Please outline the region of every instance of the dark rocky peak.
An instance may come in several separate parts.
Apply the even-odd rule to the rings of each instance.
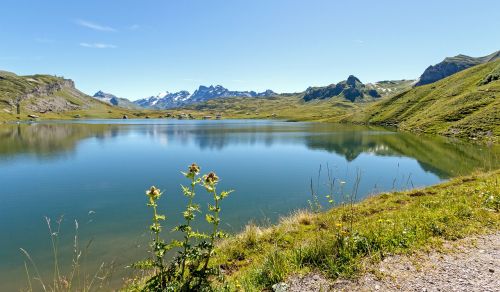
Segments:
[[[353,75],[349,75],[349,76],[346,81],[347,84],[354,87],[358,85],[363,85],[363,84],[358,78]]]
[[[375,98],[379,98],[381,96],[376,90],[372,88],[368,89],[356,76],[350,75],[347,79],[336,84],[331,84],[327,86],[323,87],[309,87],[305,92],[303,99],[306,101],[317,99],[324,99],[336,97],[342,97],[352,102],[365,100],[365,97],[369,99]]]

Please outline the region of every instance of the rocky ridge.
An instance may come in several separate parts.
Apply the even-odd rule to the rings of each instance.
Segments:
[[[448,57],[438,64],[429,66],[423,73],[416,84],[418,86],[429,84],[437,81],[456,73],[471,67],[481,64],[494,61],[500,59],[500,50],[489,55],[482,57],[472,57],[465,55],[461,54],[453,57]]]

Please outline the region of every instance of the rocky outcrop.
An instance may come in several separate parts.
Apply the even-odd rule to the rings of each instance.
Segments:
[[[484,78],[480,81],[479,85],[485,85],[497,80],[500,80],[500,63],[495,69]]]
[[[432,83],[445,78],[451,75],[471,67],[481,64],[489,62],[494,61],[500,58],[500,50],[494,53],[487,56],[481,57],[472,57],[465,55],[460,54],[454,57],[450,57],[446,58],[441,62],[435,65],[432,65],[427,68],[420,77],[418,83],[417,81],[416,86],[419,86]]]
[[[37,115],[49,112],[63,112],[75,110],[85,110],[102,104],[98,102],[76,89],[75,84],[73,80],[51,75],[42,75],[42,74],[23,76],[19,76],[10,72],[0,71],[0,88],[3,88],[0,98],[0,104],[3,104],[11,114],[23,115],[25,118],[27,114]]]
[[[36,98],[32,98],[30,103],[26,104],[25,109],[26,109],[32,112],[44,113],[51,112],[62,112],[81,109],[85,108],[85,107],[70,102],[63,97],[55,95],[50,96],[37,96]]]
[[[66,98],[58,96],[57,93],[61,91],[71,91],[69,92],[77,91],[73,80],[60,78],[55,81],[44,84],[37,85],[31,90],[17,97],[13,102],[13,106],[17,107],[26,100],[30,100],[30,102],[26,103],[25,108],[30,111],[42,113],[49,112],[62,112],[70,110],[75,110],[81,108],[79,105],[69,102]]]
[[[46,84],[37,86],[31,91],[27,93],[22,97],[24,98],[37,97],[49,95],[53,95],[54,93],[63,89],[70,89],[74,90],[75,88],[74,81],[70,79],[60,79],[60,80]]]

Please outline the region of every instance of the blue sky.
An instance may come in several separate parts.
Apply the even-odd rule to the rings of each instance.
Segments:
[[[220,84],[232,90],[264,90],[269,88],[279,92],[301,91],[311,85],[324,85],[344,80],[350,74],[354,74],[364,82],[418,77],[427,66],[441,61],[444,57],[462,53],[474,56],[482,56],[500,49],[500,0],[452,1],[400,1],[268,0],[184,0],[174,1],[138,0],[94,0],[78,1],[2,0],[0,23],[0,70],[12,71],[18,74],[49,73],[73,79],[79,89],[91,95],[99,89],[134,100],[163,91],[194,90],[200,85]]]

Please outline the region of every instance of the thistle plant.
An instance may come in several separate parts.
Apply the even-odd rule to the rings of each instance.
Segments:
[[[157,209],[158,205],[157,202],[163,193],[153,185],[146,193],[149,199],[147,206],[151,207],[153,210],[152,224],[150,225],[150,229],[153,234],[152,250],[154,257],[153,266],[157,268],[156,271],[155,277],[153,277],[155,286],[165,286],[166,282],[164,261],[163,260],[166,250],[166,245],[164,241],[160,238],[160,234],[162,229],[160,222],[167,218],[163,215],[158,214]]]
[[[225,237],[225,233],[219,230],[220,218],[220,212],[221,210],[219,205],[221,201],[229,195],[233,191],[223,191],[218,194],[216,189],[219,179],[219,177],[213,172],[211,172],[203,177],[203,185],[208,193],[212,195],[214,201],[214,205],[209,204],[208,208],[211,213],[206,215],[206,221],[214,226],[210,235],[210,239],[203,269],[203,271],[206,271],[210,259],[213,255],[214,249],[214,244],[216,239]]]
[[[191,225],[191,221],[195,219],[195,213],[200,211],[199,205],[192,202],[195,196],[195,186],[201,182],[201,178],[198,177],[200,171],[200,167],[194,163],[188,167],[188,172],[184,173],[183,171],[183,175],[190,180],[190,187],[181,186],[183,193],[189,200],[185,210],[183,213],[183,216],[185,220],[185,224],[177,226],[174,230],[180,231],[184,233],[184,241],[182,242],[182,246],[183,250],[180,254],[180,263],[181,269],[179,277],[183,280],[186,266],[186,262],[189,256],[189,252],[191,247],[190,243],[190,239],[194,237],[199,237],[198,233],[192,231]]]
[[[154,274],[146,283],[144,289],[158,291],[200,291],[211,290],[209,281],[212,276],[218,275],[219,269],[210,267],[210,259],[214,254],[215,241],[225,236],[223,232],[219,230],[220,218],[220,201],[227,197],[231,192],[225,191],[217,192],[216,187],[219,181],[218,177],[213,171],[200,177],[200,167],[193,163],[188,168],[188,172],[181,172],[190,182],[188,186],[181,185],[183,195],[189,199],[183,213],[184,222],[175,227],[172,231],[183,233],[183,240],[172,240],[167,245],[160,237],[162,227],[160,223],[166,217],[158,213],[158,201],[162,194],[160,190],[153,186],[146,193],[149,199],[148,205],[153,209],[153,217],[150,229],[153,234],[152,246],[154,259],[137,263],[133,267],[144,269],[151,268],[155,270]],[[196,195],[195,190],[197,185],[202,185],[213,198],[213,203],[208,204],[208,212],[205,216],[206,221],[212,225],[212,231],[208,234],[193,231],[192,224],[196,217],[196,213],[200,213],[200,206],[194,202]],[[164,261],[166,252],[173,248],[179,249],[177,256],[173,257],[167,265]]]

